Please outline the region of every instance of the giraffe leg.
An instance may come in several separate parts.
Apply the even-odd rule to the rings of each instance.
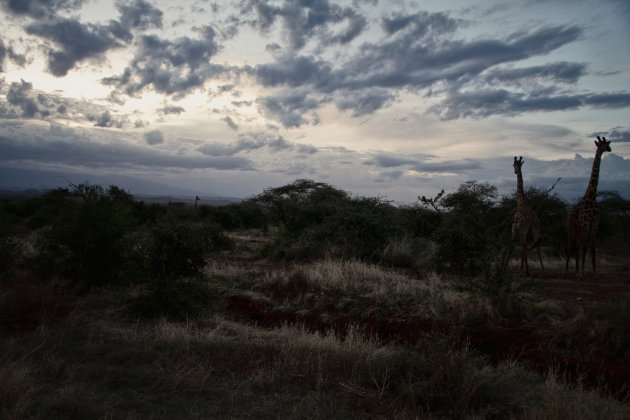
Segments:
[[[537,252],[539,259],[541,267],[541,270],[544,275],[544,267],[541,252],[540,247],[541,246],[537,245]]]
[[[513,224],[512,231],[510,245],[509,247],[507,256],[504,263],[504,270],[508,266],[511,255],[512,255],[513,249],[514,243],[513,245],[515,234],[515,228]]]
[[[522,244],[521,259],[521,270],[522,270],[524,264],[525,269],[525,273],[528,278],[529,276],[528,266],[527,255],[527,244],[526,242]]]
[[[595,276],[596,272],[596,238],[594,234],[591,238],[590,244],[590,248],[592,260],[593,273]]]
[[[568,233],[567,252],[566,256],[564,274],[564,278],[566,278],[568,273],[569,260],[570,260],[572,252],[573,252],[573,244],[574,246],[573,239],[573,235],[570,229],[569,229]]]
[[[585,243],[582,243],[580,248],[581,254],[580,269],[579,278],[580,280],[584,280],[584,274],[585,260],[587,251],[587,247]]]

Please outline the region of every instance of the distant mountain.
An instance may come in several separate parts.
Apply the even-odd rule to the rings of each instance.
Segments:
[[[0,167],[0,194],[5,196],[9,195],[16,196],[35,196],[47,190],[88,182],[93,185],[100,185],[104,187],[115,185],[129,192],[141,201],[166,203],[170,202],[177,202],[194,203],[196,195],[200,196],[202,204],[221,205],[241,201],[241,198],[214,196],[210,194],[206,194],[153,181],[136,178],[123,175],[103,175],[81,174],[57,171],[46,171],[27,169]]]

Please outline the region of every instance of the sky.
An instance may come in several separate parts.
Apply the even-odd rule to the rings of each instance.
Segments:
[[[398,203],[414,203],[420,195],[433,196],[443,189],[450,192],[466,181],[489,182],[505,195],[516,190],[513,156],[523,156],[524,185],[548,189],[559,179],[553,192],[570,201],[579,199],[587,188],[598,134],[612,141],[612,151],[602,157],[599,190],[615,190],[630,199],[630,3],[626,0],[478,0],[410,0],[227,0],[0,0],[0,188],[49,188],[84,182],[121,186],[132,193],[189,194],[244,198],[301,178],[324,182],[358,196],[379,197]]]

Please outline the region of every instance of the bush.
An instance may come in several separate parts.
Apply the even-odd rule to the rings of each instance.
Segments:
[[[205,255],[210,250],[226,248],[231,246],[231,242],[216,225],[200,225],[170,221],[164,221],[136,238],[138,244],[137,251],[142,269],[139,274],[143,284],[143,291],[128,302],[129,309],[133,314],[145,317],[157,317],[162,316],[172,319],[180,319],[197,316],[208,309],[214,298],[207,286],[201,282],[202,272],[205,265]]]
[[[132,212],[133,199],[130,195],[117,187],[111,186],[106,190],[99,186],[81,184],[69,190],[61,189],[53,190],[44,197],[44,202],[55,203],[53,207],[42,209],[42,214],[46,215],[45,219],[53,220],[51,228],[44,231],[38,246],[41,254],[38,260],[41,273],[45,275],[56,274],[86,287],[103,285],[118,282],[124,278],[126,261],[131,249],[131,244],[127,237],[135,227]]]
[[[439,204],[449,211],[442,212],[442,222],[434,236],[437,247],[433,261],[438,271],[450,271],[463,276],[477,276],[489,267],[495,254],[508,247],[510,219],[499,209],[494,205],[497,194],[496,188],[486,183],[480,184],[475,181],[469,181],[459,187],[457,191],[440,199]]]
[[[271,218],[279,224],[281,228],[273,244],[267,250],[268,254],[275,257],[289,259],[305,258],[309,259],[327,256],[346,258],[378,259],[389,242],[396,237],[404,236],[403,221],[395,207],[380,198],[353,198],[346,193],[328,185],[308,180],[298,180],[286,186],[267,190],[255,199],[268,210]]]

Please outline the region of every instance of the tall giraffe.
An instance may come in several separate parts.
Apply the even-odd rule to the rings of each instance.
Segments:
[[[600,211],[596,199],[597,189],[601,159],[604,152],[611,152],[610,142],[604,137],[597,136],[597,140],[595,144],[597,148],[593,164],[591,175],[587,189],[584,196],[570,211],[567,223],[568,242],[564,276],[567,276],[569,260],[574,249],[575,250],[576,266],[576,272],[579,280],[584,279],[584,269],[587,247],[590,248],[592,259],[593,273],[595,274],[596,268],[595,245],[600,215]]]
[[[522,155],[518,160],[515,155],[513,165],[515,173],[517,177],[517,206],[512,227],[512,241],[518,232],[520,234],[521,254],[521,270],[525,267],[526,276],[529,276],[527,257],[528,250],[527,239],[530,231],[534,241],[532,248],[536,247],[542,271],[544,274],[544,268],[540,248],[540,243],[542,236],[542,230],[540,221],[536,213],[527,203],[523,187],[523,178],[521,168],[523,164]],[[512,253],[512,247],[510,247],[506,261],[507,264]]]

